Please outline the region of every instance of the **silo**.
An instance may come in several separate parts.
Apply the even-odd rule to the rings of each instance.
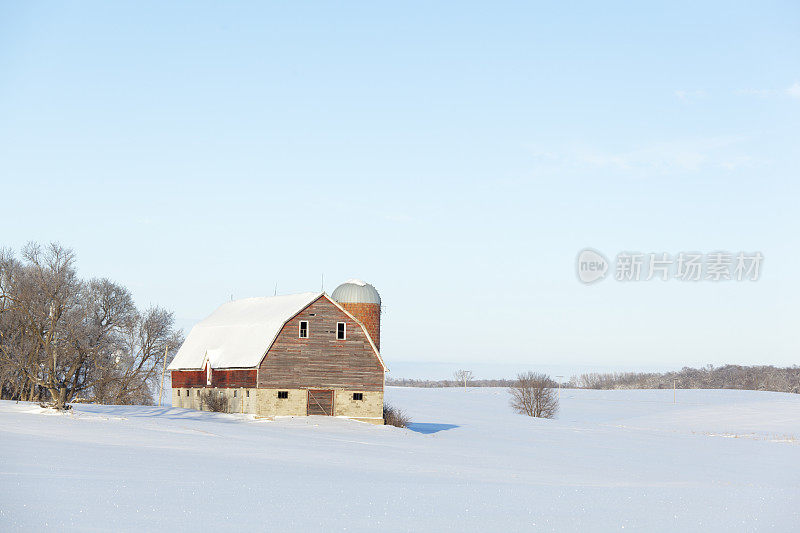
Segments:
[[[370,284],[358,279],[350,279],[337,287],[331,295],[332,299],[338,303],[362,323],[366,328],[376,347],[380,350],[380,328],[381,300],[378,291]]]

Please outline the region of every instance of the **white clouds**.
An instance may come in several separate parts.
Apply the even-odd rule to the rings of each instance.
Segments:
[[[775,96],[781,93],[777,90],[773,89],[744,89],[738,90],[734,94],[748,96],[753,96],[761,98],[766,98]]]
[[[786,89],[757,89],[753,88],[738,90],[734,93],[738,95],[753,96],[760,98],[770,98],[784,96],[788,96],[795,99],[800,99],[800,82],[796,82]]]
[[[660,175],[685,172],[693,172],[714,168],[732,171],[752,164],[753,158],[742,153],[740,144],[747,139],[731,136],[726,137],[705,138],[654,143],[634,147],[630,150],[616,151],[603,150],[596,147],[570,147],[562,149],[536,149],[534,153],[540,170],[586,169],[590,168],[637,173],[642,172]]]
[[[749,96],[763,99],[787,96],[794,99],[800,99],[800,82],[796,82],[786,89],[764,88],[751,88],[741,89],[734,91],[734,95],[745,96]],[[709,94],[703,90],[680,90],[672,91],[674,95],[678,100],[687,101],[704,98]]]
[[[702,98],[706,96],[706,92],[703,90],[675,90],[674,95],[680,100],[688,100],[693,99]]]

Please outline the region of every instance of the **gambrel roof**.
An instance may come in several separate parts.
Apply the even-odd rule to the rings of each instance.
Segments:
[[[167,370],[200,369],[209,361],[211,368],[252,368],[257,367],[286,323],[305,308],[322,296],[342,311],[362,328],[382,366],[386,368],[366,328],[353,316],[323,292],[309,292],[291,295],[249,298],[228,302],[220,306],[209,316],[194,326]]]

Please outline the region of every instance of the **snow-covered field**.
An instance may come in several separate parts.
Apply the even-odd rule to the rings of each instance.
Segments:
[[[672,404],[672,391],[562,391],[562,408],[559,420],[533,419],[513,414],[503,389],[429,389],[387,388],[387,399],[407,411],[416,423],[412,431],[323,417],[264,420],[167,408],[80,405],[68,414],[55,414],[32,404],[0,402],[0,531],[36,529],[181,531],[466,530],[470,531],[587,530],[796,530],[800,527],[800,395],[744,391],[678,391],[678,404]]]

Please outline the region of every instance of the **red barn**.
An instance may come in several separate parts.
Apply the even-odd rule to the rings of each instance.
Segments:
[[[169,367],[172,376],[173,406],[208,410],[213,403],[227,403],[225,411],[251,413],[261,416],[312,415],[342,416],[379,424],[383,423],[383,398],[385,366],[379,352],[380,332],[380,296],[373,286],[359,280],[350,280],[337,288],[330,297],[327,293],[305,293],[293,295],[244,299],[226,303],[192,329]]]

